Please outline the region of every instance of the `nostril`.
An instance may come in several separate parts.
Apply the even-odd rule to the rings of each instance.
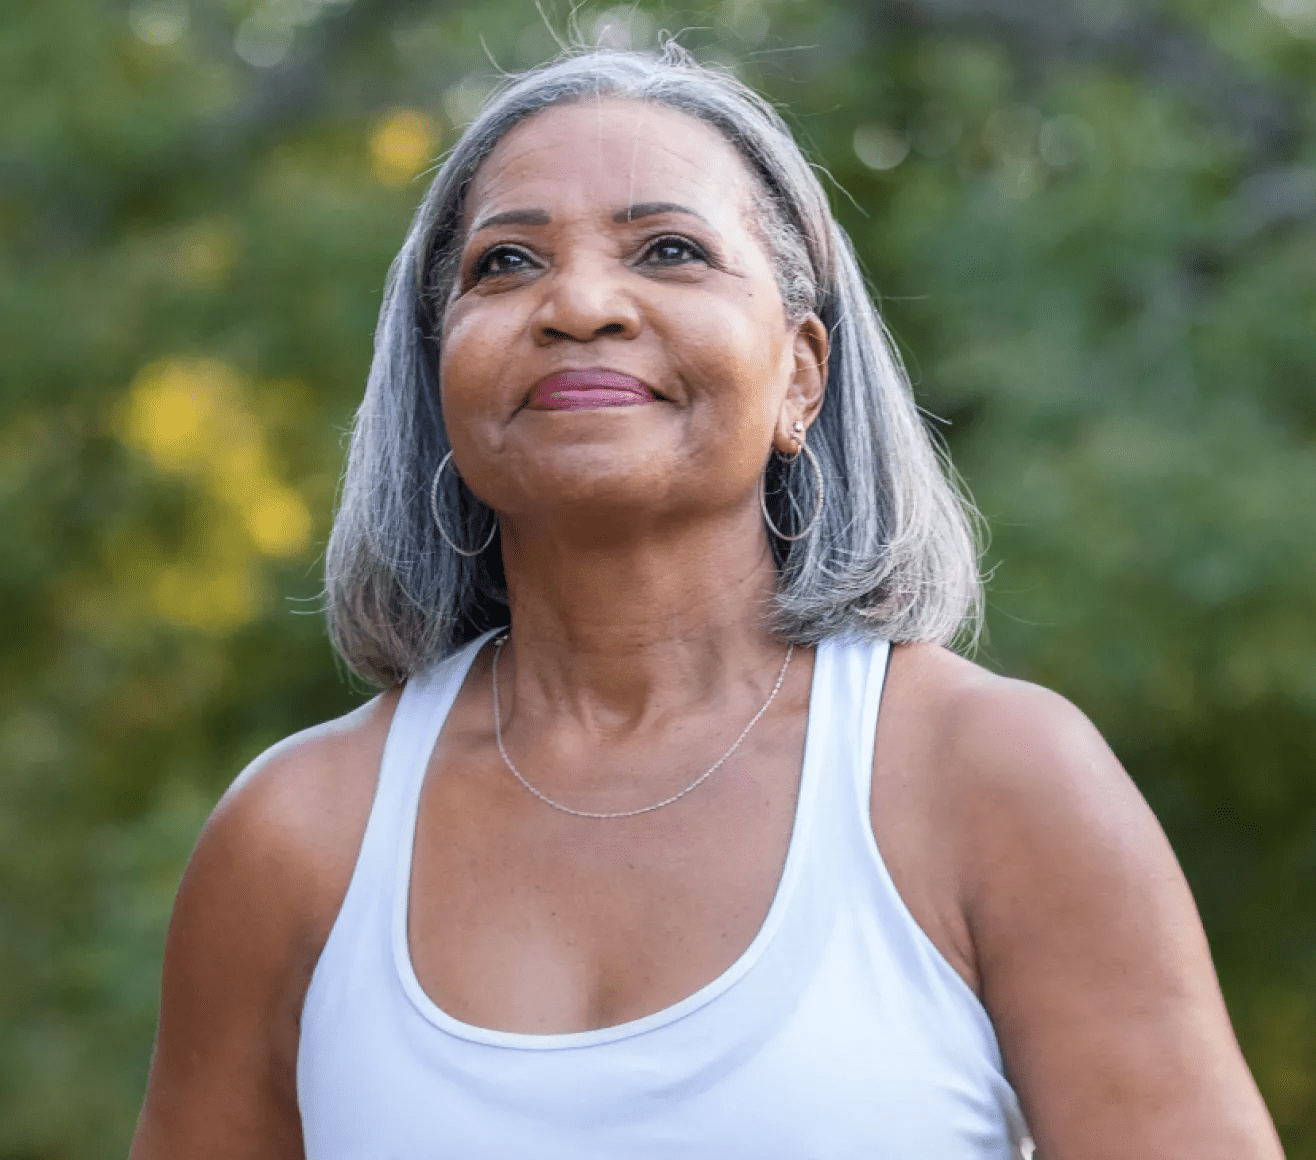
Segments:
[[[542,334],[546,337],[554,340],[587,341],[570,332],[552,327],[543,327]],[[611,323],[597,328],[590,337],[610,336],[625,333],[626,327],[620,323]]]

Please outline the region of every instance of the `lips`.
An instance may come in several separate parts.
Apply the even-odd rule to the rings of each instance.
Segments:
[[[532,409],[547,410],[583,410],[633,406],[656,402],[656,395],[637,379],[620,372],[597,369],[558,372],[541,380],[532,391],[528,403]]]

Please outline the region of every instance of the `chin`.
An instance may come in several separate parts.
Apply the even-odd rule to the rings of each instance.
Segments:
[[[548,457],[532,475],[522,476],[522,500],[506,509],[532,515],[538,512],[563,511],[599,514],[625,512],[640,518],[655,511],[672,492],[678,476],[660,458],[641,454],[623,456],[590,454],[588,450],[572,448]]]
[[[497,457],[501,464],[490,463],[497,480],[490,479],[493,506],[505,511],[523,511],[561,503],[604,502],[633,494],[636,501],[653,500],[670,490],[671,483],[691,469],[673,432],[629,423],[595,423],[593,413],[582,416],[571,415],[569,424],[536,424],[537,430],[525,432],[529,436],[508,441]]]

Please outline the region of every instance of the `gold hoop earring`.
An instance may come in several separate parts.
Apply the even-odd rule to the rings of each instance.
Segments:
[[[450,449],[441,460],[433,478],[430,495],[430,507],[435,526],[440,536],[452,550],[463,557],[472,558],[479,556],[489,547],[498,531],[498,522],[495,514],[494,524],[485,543],[473,551],[461,548],[452,540],[443,527],[438,504],[438,492],[442,474],[453,454]]]
[[[823,473],[816,456],[802,440],[794,456],[788,457],[777,455],[787,464],[793,463],[803,454],[807,459],[814,472],[817,485],[818,496],[815,509],[810,518],[801,530],[793,535],[786,535],[773,523],[766,504],[766,469],[763,475],[760,490],[760,505],[764,521],[769,530],[780,539],[786,542],[796,542],[810,533],[820,518],[825,500],[825,483]]]

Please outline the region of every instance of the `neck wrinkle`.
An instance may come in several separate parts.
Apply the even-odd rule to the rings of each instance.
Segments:
[[[786,652],[768,628],[776,577],[768,541],[755,509],[751,517],[716,521],[666,537],[646,533],[628,541],[581,546],[509,525],[503,537],[512,631],[499,665],[505,714],[575,718],[584,728],[606,734],[635,731],[671,720],[690,708],[767,693]]]

